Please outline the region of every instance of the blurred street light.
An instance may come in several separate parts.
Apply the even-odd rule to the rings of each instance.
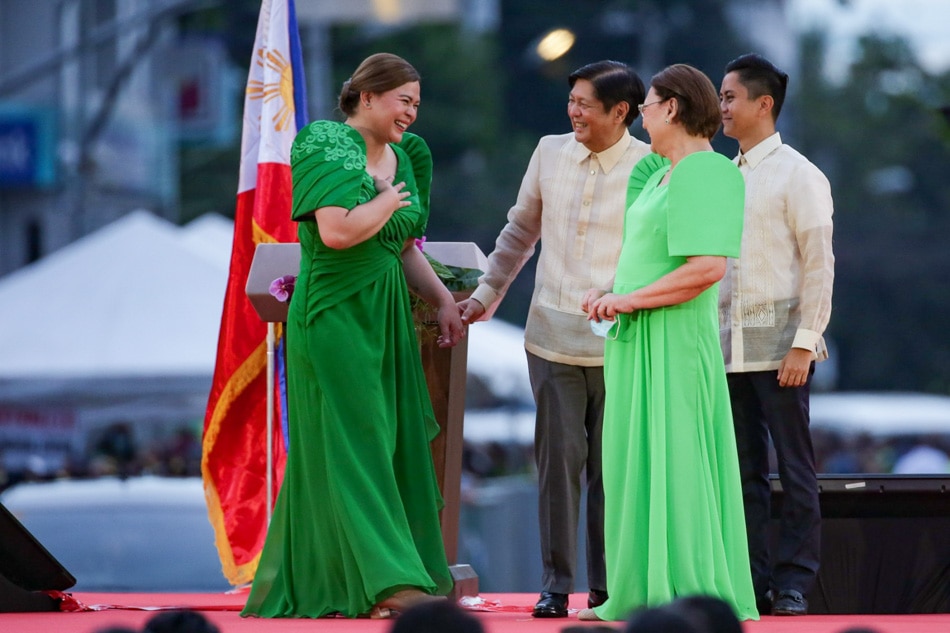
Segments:
[[[576,38],[575,34],[568,29],[562,28],[558,28],[550,31],[542,36],[535,47],[535,52],[538,57],[545,62],[550,62],[560,58],[566,54],[574,45]]]

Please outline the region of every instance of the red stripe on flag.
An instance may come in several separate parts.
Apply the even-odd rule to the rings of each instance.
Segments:
[[[267,192],[266,196],[262,195],[256,196],[254,205],[255,243],[266,242],[297,242],[297,226],[291,219],[292,186],[290,165],[275,163],[263,163],[258,166],[257,175],[257,192]]]
[[[234,585],[252,581],[267,530],[266,485],[266,325],[256,314],[245,292],[246,281],[258,236],[264,235],[251,217],[257,207],[262,206],[256,191],[252,190],[238,195],[231,265],[219,337],[217,361],[205,420],[202,467],[211,522],[215,529],[217,545],[224,575]],[[279,489],[285,457],[280,431],[280,427],[274,428],[275,468],[273,499]],[[285,171],[289,180],[289,167],[274,164],[280,169],[261,169],[265,172]]]

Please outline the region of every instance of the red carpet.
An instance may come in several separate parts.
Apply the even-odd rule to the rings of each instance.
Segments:
[[[138,630],[158,610],[178,607],[200,610],[217,625],[222,633],[287,633],[301,631],[328,633],[385,633],[390,627],[390,621],[365,619],[275,620],[239,617],[239,611],[247,594],[117,594],[77,593],[72,596],[85,606],[95,610],[69,613],[0,614],[0,631],[7,633],[93,633],[111,626],[124,626]],[[744,627],[745,633],[839,633],[849,627],[863,626],[872,628],[879,633],[950,633],[950,614],[922,615],[820,615],[790,618],[766,617],[757,622],[747,622]],[[538,620],[529,616],[536,594],[483,594],[481,598],[491,610],[476,613],[488,633],[558,633],[568,625],[595,626],[599,623],[578,622],[575,612],[567,619]],[[586,593],[571,596],[571,608],[576,609],[585,606]],[[621,629],[621,623],[611,623],[614,628]]]

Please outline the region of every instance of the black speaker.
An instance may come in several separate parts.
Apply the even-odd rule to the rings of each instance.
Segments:
[[[0,612],[53,611],[58,610],[58,602],[41,592],[53,590],[63,591],[73,586],[76,580],[33,536],[6,507],[0,504]]]
[[[950,613],[950,476],[857,474],[853,475],[820,475],[818,480],[822,519],[821,565],[816,585],[809,595],[809,614],[883,614]],[[778,517],[781,510],[783,494],[780,482],[772,476],[772,514],[771,537],[774,543],[778,535]]]

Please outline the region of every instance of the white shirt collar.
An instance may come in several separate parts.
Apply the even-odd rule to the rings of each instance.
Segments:
[[[764,139],[745,153],[740,152],[736,161],[744,157],[750,168],[754,168],[770,154],[782,145],[782,142],[779,131]]]

